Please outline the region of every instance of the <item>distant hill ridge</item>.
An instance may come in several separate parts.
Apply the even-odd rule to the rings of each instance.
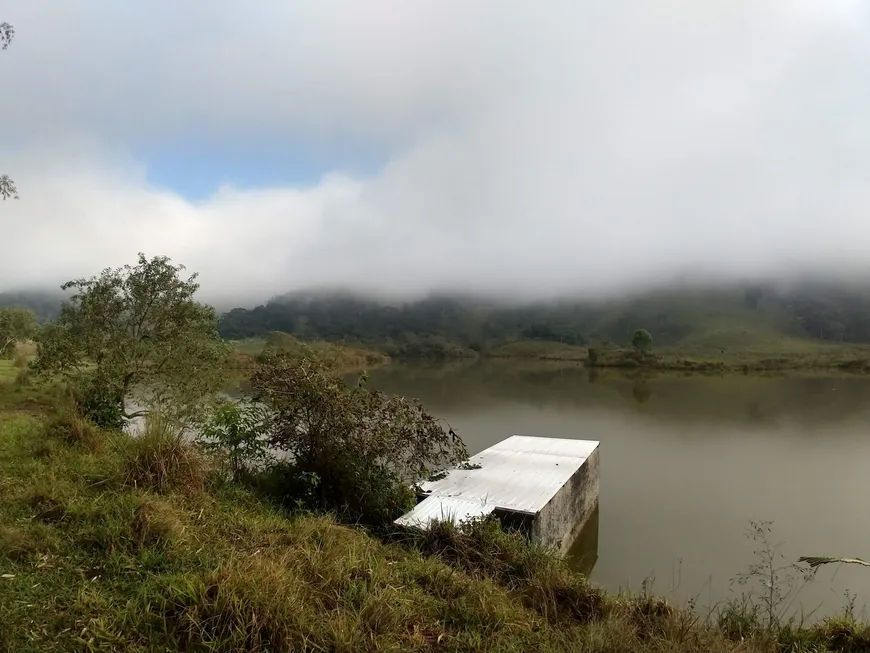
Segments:
[[[228,339],[258,338],[276,330],[303,338],[367,343],[440,341],[475,351],[519,340],[541,340],[579,346],[605,342],[627,346],[635,329],[644,328],[652,333],[656,346],[679,346],[701,350],[772,345],[786,337],[832,342],[870,343],[870,287],[836,284],[808,283],[786,289],[760,286],[659,291],[628,299],[595,302],[569,299],[516,305],[489,299],[437,294],[417,301],[388,303],[346,292],[303,292],[286,294],[254,308],[235,308],[223,314],[220,323],[221,334]],[[42,323],[57,316],[64,294],[58,291],[18,291],[0,293],[0,307],[17,306],[32,309]]]
[[[236,308],[223,315],[220,326],[223,337],[237,339],[260,336],[272,331],[283,331],[300,337],[370,343],[436,338],[476,350],[521,339],[533,339],[580,345],[607,342],[626,346],[637,328],[647,328],[658,346],[678,346],[705,349],[770,345],[786,337],[838,342],[870,343],[870,289],[839,285],[808,284],[783,290],[758,286],[653,292],[636,298],[598,302],[571,300],[509,306],[495,301],[436,296],[411,302],[388,304],[342,292],[319,296],[309,293],[284,295],[252,309]]]

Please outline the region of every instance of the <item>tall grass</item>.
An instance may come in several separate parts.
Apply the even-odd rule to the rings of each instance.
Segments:
[[[46,421],[32,415],[0,413],[0,653],[111,651],[130,653],[166,651],[246,651],[280,653],[299,651],[557,653],[579,652],[772,653],[779,651],[870,651],[868,631],[846,616],[813,627],[748,630],[741,636],[652,596],[611,596],[599,590],[551,554],[531,546],[519,535],[505,534],[491,522],[477,522],[463,528],[442,523],[426,534],[378,539],[361,530],[341,526],[330,516],[283,512],[238,485],[204,483],[208,465],[202,453],[186,444],[179,429],[158,417],[150,419],[142,438],[120,437],[96,451],[73,439],[47,434]],[[34,457],[32,452],[47,438],[56,444],[51,456]]]
[[[208,469],[208,461],[201,451],[193,445],[186,441],[184,429],[178,424],[157,413],[152,413],[146,417],[144,429],[140,435],[125,442],[122,448],[124,457],[124,483],[129,486],[146,489],[160,493],[165,493],[174,490],[185,492],[195,492],[203,489]]]

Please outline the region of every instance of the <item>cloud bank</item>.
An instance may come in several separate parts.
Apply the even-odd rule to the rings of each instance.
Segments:
[[[530,297],[560,294],[607,295],[681,278],[717,281],[811,273],[870,274],[870,120],[870,11],[861,0],[695,0],[522,3],[447,0],[291,3],[177,3],[161,0],[143,6],[82,0],[43,10],[22,2],[0,17],[16,26],[16,40],[0,57],[0,170],[14,177],[23,199],[0,204],[0,289],[51,284],[133,261],[137,251],[166,255],[200,273],[204,296],[216,301],[258,301],[278,292],[324,285],[402,294],[456,290]],[[194,143],[200,148],[229,141],[315,149],[336,144],[386,152],[384,166],[361,178],[338,168],[314,184],[261,188],[222,187],[206,200],[194,201],[148,182],[148,161],[135,156],[145,148]]]

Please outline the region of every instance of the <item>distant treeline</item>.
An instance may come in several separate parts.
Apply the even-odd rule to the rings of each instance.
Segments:
[[[225,313],[220,322],[220,334],[229,339],[260,337],[276,330],[303,338],[377,345],[392,353],[413,356],[469,355],[517,340],[535,340],[575,345],[608,344],[628,346],[635,330],[643,327],[652,333],[656,347],[702,342],[707,334],[742,331],[837,342],[870,343],[870,289],[839,285],[807,284],[787,291],[761,286],[721,290],[656,292],[621,301],[597,302],[570,300],[511,306],[487,300],[437,296],[400,304],[383,303],[347,294],[288,294],[251,309],[237,308]],[[0,306],[20,306],[32,309],[42,323],[56,317],[63,297],[58,293],[18,292],[0,294]]]
[[[828,286],[806,286],[797,290],[781,291],[756,286],[739,289],[658,293],[616,302],[565,301],[505,307],[491,302],[436,296],[399,305],[389,305],[348,295],[286,295],[252,309],[237,308],[223,315],[219,328],[225,338],[238,339],[260,336],[271,331],[282,331],[305,338],[412,346],[424,351],[427,346],[448,344],[477,352],[518,339],[550,341],[573,345],[608,343],[625,347],[638,327],[650,330],[657,346],[679,345],[724,329],[834,341],[870,343],[870,290]]]

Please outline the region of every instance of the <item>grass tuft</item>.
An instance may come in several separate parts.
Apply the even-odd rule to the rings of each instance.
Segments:
[[[207,461],[204,455],[192,445],[185,441],[183,429],[158,415],[149,415],[143,434],[125,443],[124,483],[129,486],[164,493],[174,490],[185,492],[197,492],[203,490],[208,469]]]
[[[101,451],[106,443],[107,435],[96,426],[71,407],[62,409],[45,424],[45,438],[52,439],[71,445],[79,445],[91,451]]]
[[[553,553],[530,544],[520,533],[505,533],[494,519],[473,520],[460,526],[447,522],[436,523],[428,531],[414,535],[416,546],[426,555],[435,555],[449,564],[460,568],[475,577],[484,577],[518,593],[526,606],[537,611],[550,621],[565,619],[586,622],[603,617],[607,609],[607,603],[603,593],[589,584],[585,577],[573,572]]]

